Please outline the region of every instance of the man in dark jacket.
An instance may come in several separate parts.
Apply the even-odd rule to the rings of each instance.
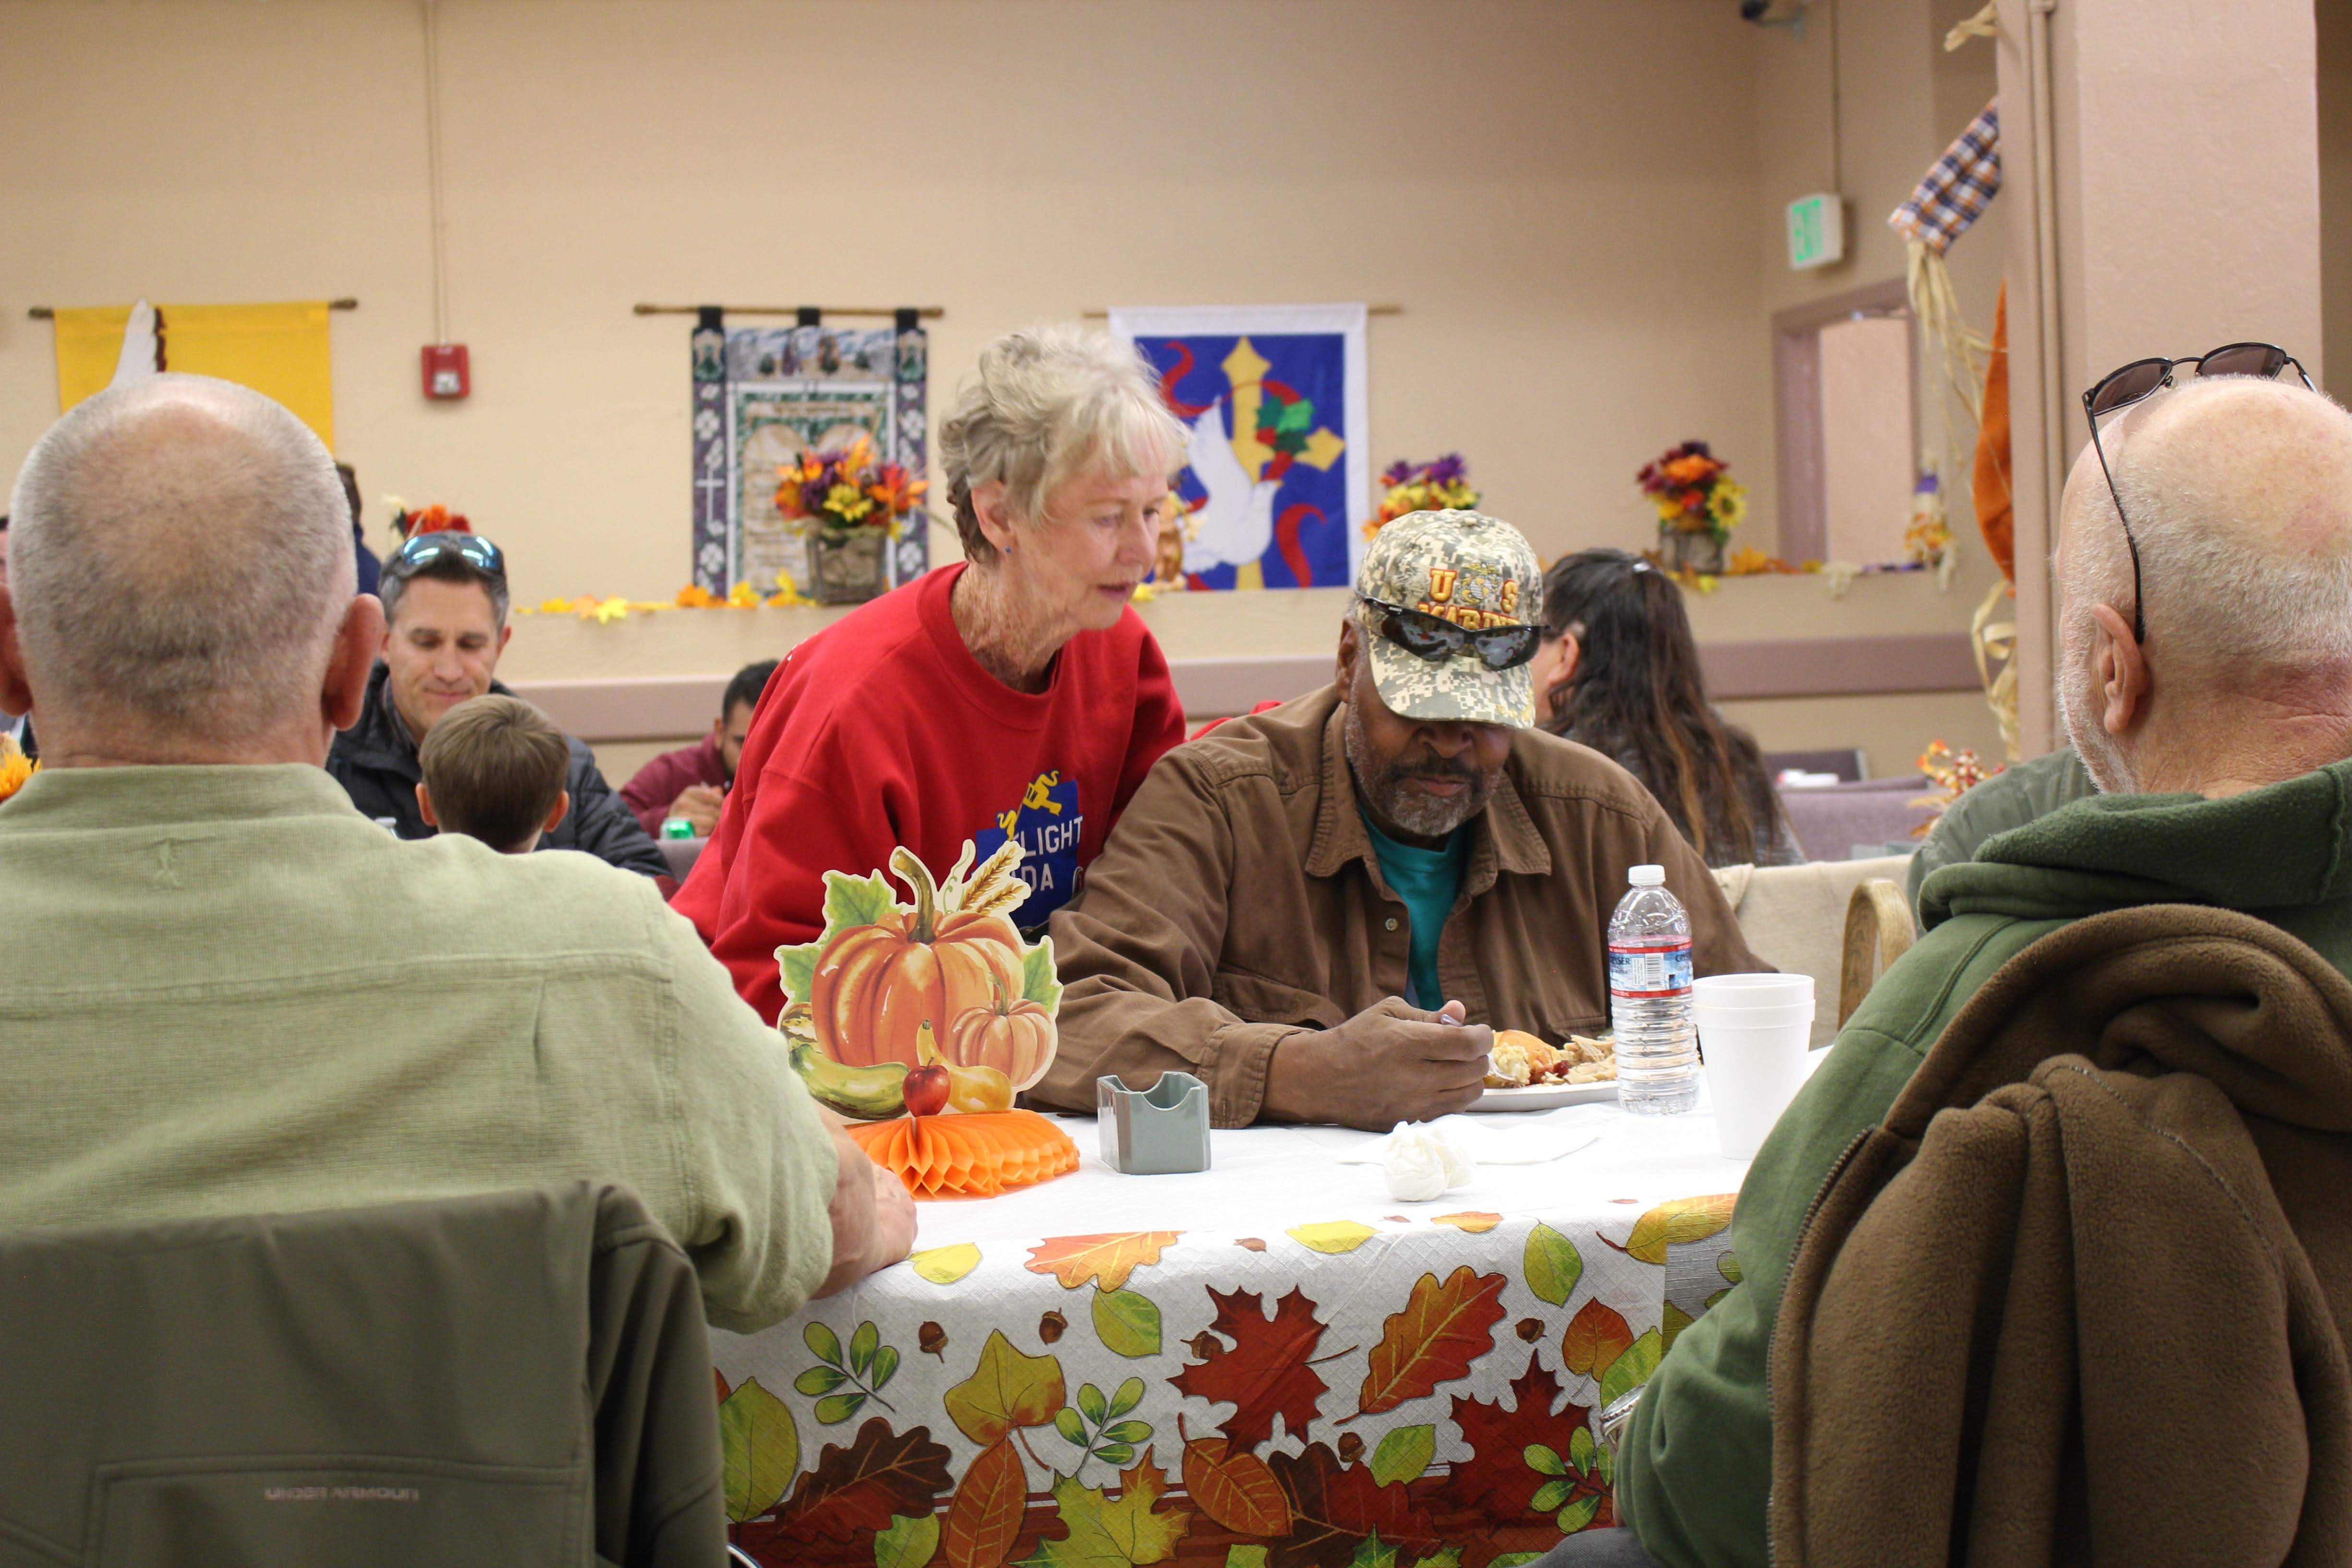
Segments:
[[[434,723],[459,702],[490,692],[510,695],[492,676],[512,628],[506,622],[509,599],[502,552],[493,542],[469,532],[442,531],[414,535],[384,566],[380,590],[387,622],[382,657],[370,678],[364,708],[356,724],[337,735],[326,765],[361,812],[405,838],[425,838],[435,831],[423,820],[415,793],[422,775],[417,749]],[[663,854],[605,782],[584,743],[567,736],[572,760],[566,784],[572,805],[565,819],[541,840],[541,847],[583,850],[622,868],[658,877],[668,871]]]

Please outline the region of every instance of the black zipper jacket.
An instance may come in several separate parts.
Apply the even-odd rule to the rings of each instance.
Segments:
[[[353,727],[336,735],[326,765],[362,814],[380,822],[389,820],[399,837],[411,840],[433,836],[418,807],[415,789],[422,777],[417,748],[388,694],[388,667],[379,660],[371,675],[363,710]],[[566,784],[572,804],[563,820],[541,839],[541,849],[577,849],[592,854],[616,867],[651,876],[667,875],[669,868],[659,848],[602,776],[586,744],[567,735],[572,758]],[[502,684],[492,682],[492,693],[512,695]]]

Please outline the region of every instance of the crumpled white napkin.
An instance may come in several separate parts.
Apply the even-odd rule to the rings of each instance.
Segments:
[[[1418,1125],[1400,1122],[1383,1142],[1382,1167],[1390,1196],[1400,1202],[1417,1202],[1436,1198],[1444,1192],[1468,1184],[1475,1168],[1433,1123]]]
[[[1401,1124],[1385,1138],[1334,1152],[1333,1159],[1341,1163],[1386,1163],[1391,1147],[1402,1132],[1435,1133],[1461,1158],[1473,1164],[1540,1164],[1579,1152],[1601,1138],[1601,1123],[1617,1115],[1614,1107],[1567,1108],[1535,1121],[1515,1119],[1511,1125],[1499,1125],[1456,1114],[1422,1124]]]

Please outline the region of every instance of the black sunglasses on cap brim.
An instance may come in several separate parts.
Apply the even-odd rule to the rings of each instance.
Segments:
[[[1523,665],[1532,658],[1540,642],[1541,627],[1518,623],[1478,629],[1466,628],[1431,613],[1359,595],[1360,601],[1374,612],[1374,628],[1386,639],[1425,661],[1441,662],[1470,648],[1488,669],[1499,672]]]
[[[2292,364],[2306,388],[2315,389],[2306,370],[2285,350],[2262,342],[2226,344],[2194,359],[2149,358],[2132,362],[2108,374],[2082,395],[2091,437],[2122,525],[2131,562],[2134,583],[2134,634],[2136,643],[2144,644],[2146,636],[2139,552],[2100,439],[2097,419],[2148,398],[2173,383],[2178,366],[2193,366],[2192,376],[2244,375],[2272,380]]]
[[[384,576],[404,578],[435,561],[454,555],[484,574],[503,580],[505,575],[503,552],[495,542],[480,535],[446,530],[413,535],[403,543],[383,568]]]

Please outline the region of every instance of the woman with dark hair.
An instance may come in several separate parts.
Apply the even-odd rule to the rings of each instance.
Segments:
[[[1695,641],[1677,584],[1648,561],[1619,550],[1592,548],[1555,562],[1544,577],[1543,614],[1547,636],[1532,665],[1540,726],[1610,756],[1649,787],[1678,828],[1710,866],[1796,864],[1807,858],[1784,818],[1754,737],[1722,720],[1706,698]]]

